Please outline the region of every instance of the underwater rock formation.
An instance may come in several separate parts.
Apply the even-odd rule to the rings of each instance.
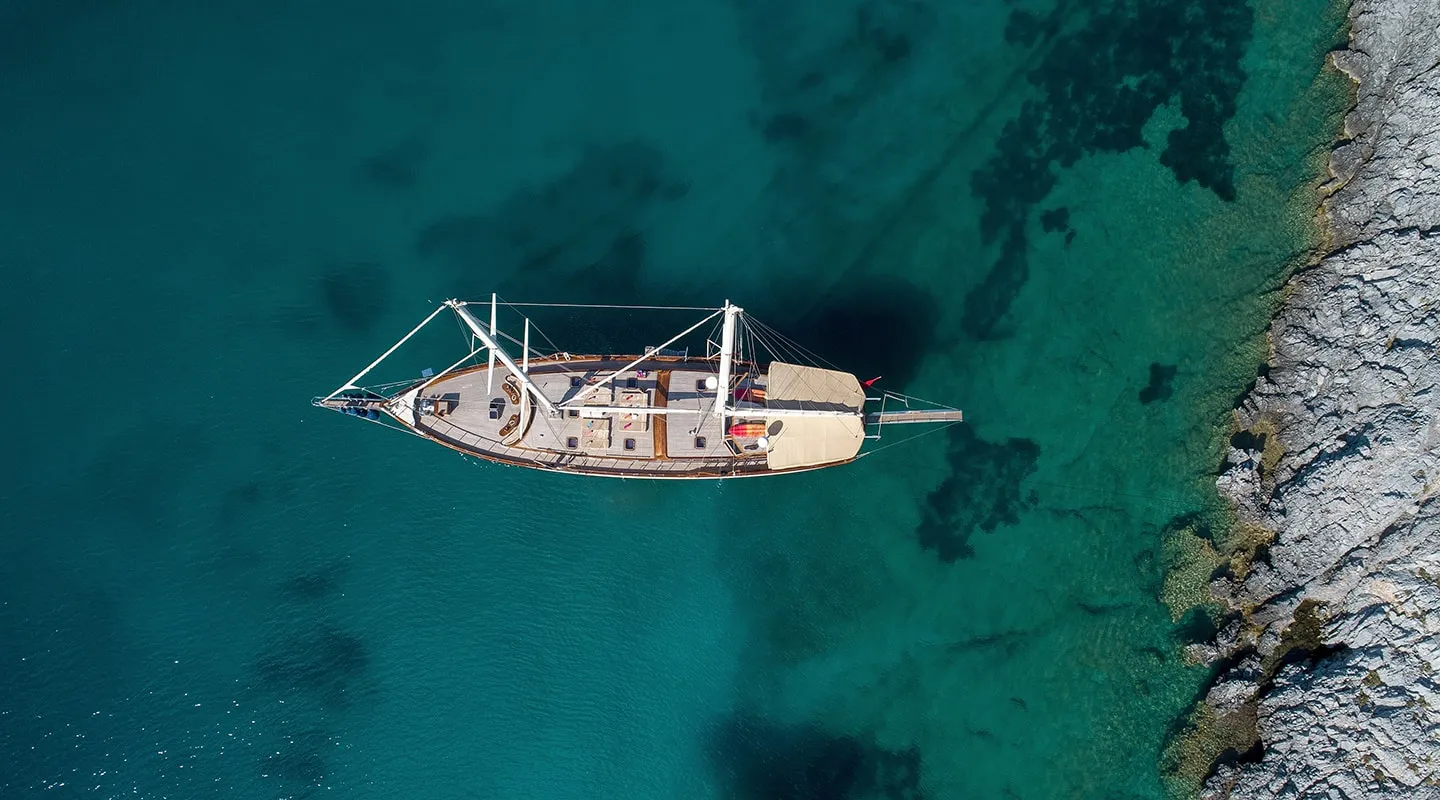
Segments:
[[[1440,684],[1433,672],[1440,659],[1440,374],[1440,64],[1440,5],[1432,0],[1356,0],[1350,12],[1351,44],[1331,57],[1358,85],[1357,101],[1330,161],[1334,191],[1323,205],[1333,239],[1324,258],[1295,277],[1286,303],[1271,326],[1271,366],[1238,412],[1242,428],[1275,431],[1280,449],[1260,454],[1234,447],[1217,484],[1235,504],[1241,526],[1264,527],[1275,535],[1247,570],[1211,586],[1236,613],[1212,645],[1195,646],[1192,656],[1225,664],[1206,699],[1206,712],[1254,717],[1259,746],[1213,771],[1202,795],[1208,798],[1375,797],[1440,798]]]
[[[813,728],[778,725],[747,713],[720,720],[712,732],[709,754],[720,780],[734,800],[925,800],[920,786],[922,765],[918,749],[888,750],[866,737],[832,735]]]

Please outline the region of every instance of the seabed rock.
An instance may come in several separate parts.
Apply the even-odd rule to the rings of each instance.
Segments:
[[[1440,285],[1440,4],[1433,0],[1355,0],[1350,12],[1351,45],[1331,55],[1336,66],[1357,81],[1357,104],[1346,120],[1344,140],[1333,150],[1324,208],[1332,239],[1327,256],[1295,277],[1286,303],[1271,326],[1272,365],[1236,414],[1241,430],[1270,425],[1258,470],[1254,448],[1234,448],[1217,484],[1242,523],[1273,531],[1274,537],[1248,566],[1211,587],[1244,621],[1225,628],[1213,644],[1196,646],[1192,658],[1233,664],[1220,672],[1201,709],[1214,716],[1253,706],[1260,747],[1215,766],[1201,792],[1205,798],[1440,798],[1440,605]]]

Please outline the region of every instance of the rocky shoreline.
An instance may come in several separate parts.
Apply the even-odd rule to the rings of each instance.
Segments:
[[[1225,734],[1211,736],[1229,749],[1204,784],[1204,798],[1440,798],[1440,535],[1440,4],[1433,0],[1353,0],[1349,48],[1332,54],[1333,64],[1356,82],[1356,105],[1346,119],[1344,137],[1332,152],[1323,211],[1332,237],[1324,257],[1292,278],[1285,304],[1272,324],[1270,366],[1237,412],[1241,429],[1218,483],[1255,548],[1210,589],[1231,610],[1215,643],[1192,648],[1192,656],[1221,668],[1196,718]]]

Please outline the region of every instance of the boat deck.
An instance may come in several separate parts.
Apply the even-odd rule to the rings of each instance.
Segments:
[[[737,455],[727,441],[726,426],[731,419],[708,413],[714,404],[714,391],[705,391],[705,379],[714,377],[707,362],[658,359],[643,362],[587,395],[581,408],[563,410],[561,417],[552,417],[527,399],[522,410],[520,385],[501,364],[491,370],[484,366],[450,374],[422,388],[407,419],[399,420],[422,435],[463,452],[510,464],[607,475],[641,477],[704,477],[770,473],[764,452],[741,439]],[[630,361],[622,357],[532,363],[528,374],[546,398],[557,404],[571,399]],[[666,409],[665,415],[585,410],[593,406]],[[763,409],[756,404],[757,418],[763,418]]]

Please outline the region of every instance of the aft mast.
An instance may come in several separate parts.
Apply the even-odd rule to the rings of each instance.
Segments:
[[[522,373],[528,375],[529,371],[530,343],[530,319],[525,316],[522,349]],[[528,410],[529,392],[521,392],[520,412],[522,420],[528,419]]]
[[[733,305],[726,299],[723,309],[724,315],[718,375],[718,382],[714,415],[722,418],[728,411],[730,392],[730,385],[737,321],[743,309]]]

